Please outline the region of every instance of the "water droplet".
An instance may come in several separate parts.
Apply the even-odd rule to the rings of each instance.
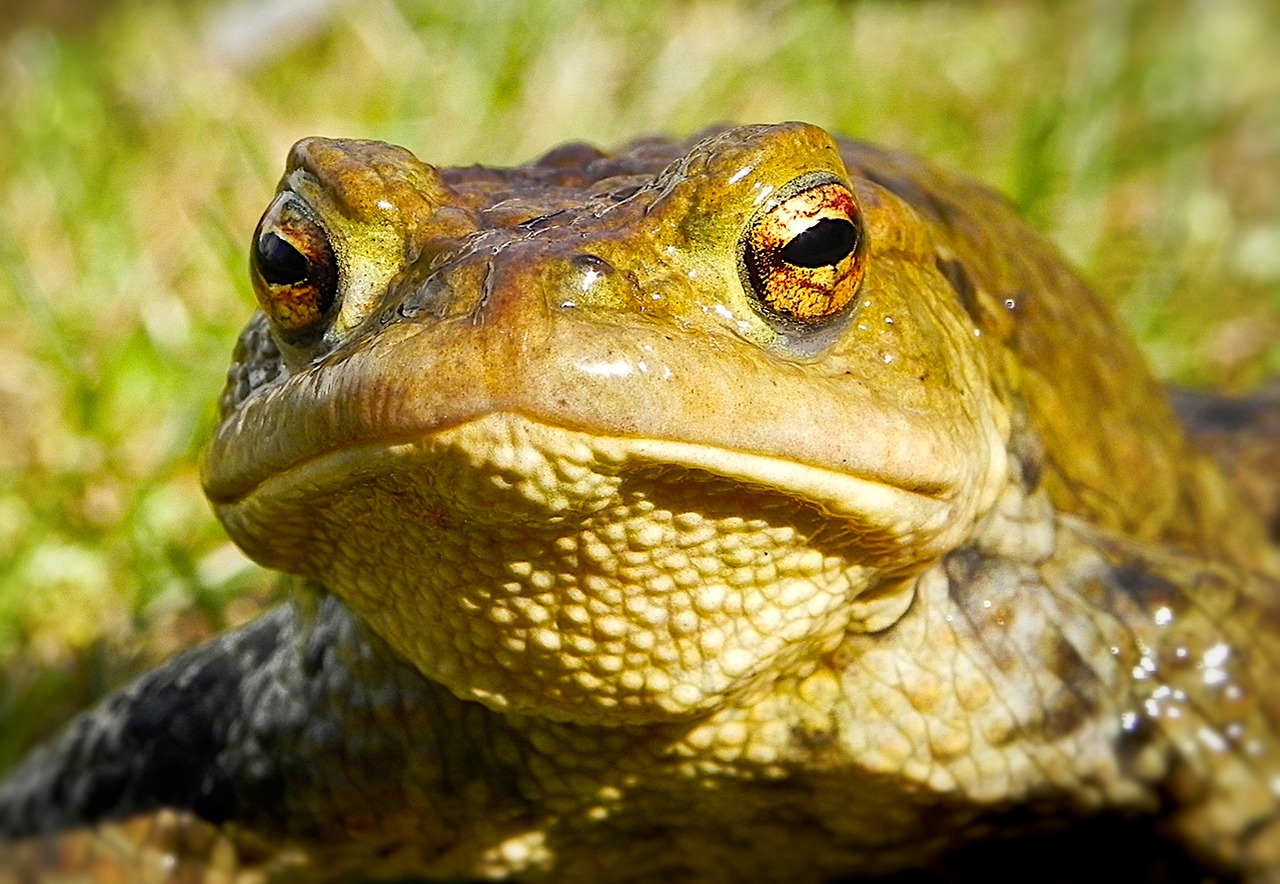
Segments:
[[[1203,659],[1203,664],[1206,668],[1219,667],[1226,661],[1230,653],[1230,647],[1224,643],[1218,643],[1205,652]]]

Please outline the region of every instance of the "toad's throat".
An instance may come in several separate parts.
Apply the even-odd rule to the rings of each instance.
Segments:
[[[712,707],[730,694],[805,659],[816,659],[849,629],[879,629],[897,617],[911,597],[904,576],[930,557],[926,547],[946,520],[946,502],[922,494],[794,463],[685,443],[596,437],[504,413],[490,415],[415,442],[359,447],[324,455],[271,478],[238,502],[221,504],[218,512],[237,541],[263,563],[325,582],[406,659],[461,697],[499,709],[588,724],[632,724],[677,719]]]

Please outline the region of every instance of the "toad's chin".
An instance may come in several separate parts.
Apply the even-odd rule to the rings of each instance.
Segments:
[[[898,618],[911,599],[903,561],[920,560],[902,511],[937,519],[945,504],[918,494],[783,462],[686,444],[598,437],[496,413],[416,442],[331,453],[272,478],[245,498],[218,511],[236,540],[263,563],[324,582],[410,663],[460,696],[502,710],[588,724],[638,724],[682,719],[721,704],[726,696],[823,656],[849,629],[876,630]],[[837,507],[857,510],[847,518],[832,518]]]

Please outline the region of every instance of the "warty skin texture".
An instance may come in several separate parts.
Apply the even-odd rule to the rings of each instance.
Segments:
[[[903,155],[833,138],[810,125],[726,129],[684,142],[644,140],[608,156],[573,144],[519,169],[435,169],[386,144],[312,139],[297,145],[255,241],[260,313],[242,336],[204,468],[205,489],[232,537],[255,559],[308,581],[289,606],[152,674],[84,717],[0,787],[0,823],[16,868],[147,864],[214,880],[508,877],[531,881],[818,881],[925,866],[970,842],[1100,815],[1145,819],[1207,870],[1262,881],[1280,877],[1276,550],[1235,486],[1190,444],[1134,348],[1098,299],[990,191]],[[773,239],[753,239],[763,217],[780,251],[819,207],[858,233],[797,270],[802,297],[771,299]],[[275,232],[314,261],[300,283],[288,251],[269,253]],[[788,312],[797,303],[828,311],[817,321]],[[332,297],[307,286],[330,278]]]

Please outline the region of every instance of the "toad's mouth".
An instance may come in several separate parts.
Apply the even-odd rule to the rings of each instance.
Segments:
[[[234,496],[210,496],[221,519],[238,543],[266,565],[297,571],[289,550],[307,546],[306,539],[281,543],[281,531],[303,530],[318,507],[328,506],[354,488],[383,487],[396,513],[387,530],[403,518],[464,518],[474,523],[545,525],[551,533],[572,531],[571,524],[594,517],[616,503],[620,485],[639,475],[658,471],[668,483],[689,472],[716,479],[720,488],[730,488],[744,519],[781,500],[813,510],[844,526],[845,532],[883,549],[911,550],[910,558],[928,557],[928,551],[955,528],[956,501],[936,491],[905,488],[874,478],[862,477],[788,459],[684,441],[599,435],[552,425],[509,412],[498,412],[415,438],[351,445],[302,459]]]

